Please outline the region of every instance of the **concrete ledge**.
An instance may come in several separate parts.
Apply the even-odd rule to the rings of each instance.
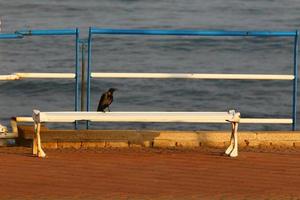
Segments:
[[[221,148],[228,146],[230,138],[230,131],[157,131],[135,130],[52,130],[42,127],[41,132],[41,137],[44,148],[94,148],[117,147],[181,147],[190,148],[202,146],[216,147]],[[240,148],[247,147],[300,147],[300,131],[261,131],[257,132],[245,131],[239,131],[238,138]],[[32,145],[33,131],[33,126],[19,126],[18,129],[19,133],[18,144],[28,146]]]

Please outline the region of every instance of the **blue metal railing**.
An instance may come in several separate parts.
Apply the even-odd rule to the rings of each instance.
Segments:
[[[252,36],[263,37],[261,36],[270,37],[293,37],[297,34],[295,32],[271,31],[221,31],[199,30],[155,30],[133,29],[104,29],[90,28],[91,35],[92,34],[108,34],[113,35],[111,34],[122,35],[167,35],[172,36],[170,35],[179,36]]]
[[[91,64],[92,56],[92,39],[93,35],[147,35],[174,36],[206,36],[225,37],[229,36],[234,37],[289,37],[294,38],[293,59],[294,76],[293,83],[293,91],[292,114],[293,122],[292,126],[293,130],[296,130],[297,114],[297,107],[298,75],[298,39],[299,31],[222,31],[200,30],[161,30],[139,29],[102,29],[90,27],[89,32],[87,43],[88,43],[88,56],[87,79],[86,106],[87,111],[91,110],[90,109],[90,100],[91,72],[92,62]],[[75,102],[75,106],[74,110],[79,112],[79,45],[80,41],[79,36],[79,31],[76,27],[76,29],[48,30],[19,30],[14,33],[10,34],[4,33],[0,33],[0,39],[21,39],[28,36],[75,36],[75,96],[74,100]]]
[[[46,36],[63,35],[75,35],[80,31],[76,28],[77,29],[66,29],[58,30],[60,29],[54,30],[23,30],[19,30],[14,33],[19,34],[23,36]]]
[[[75,46],[76,44],[75,52],[76,50],[75,57],[75,75],[76,73],[75,82],[75,109],[73,110],[78,111],[79,111],[79,101],[78,103],[79,95],[79,30],[80,29],[76,28],[76,33]],[[75,126],[77,126],[77,122],[76,121]]]
[[[79,101],[78,103],[79,95],[79,29],[77,28],[75,29],[67,29],[47,30],[49,29],[43,30],[19,30],[15,32],[15,34],[20,35],[24,37],[25,36],[75,36],[75,89],[74,108],[75,106],[74,110],[77,111],[79,110]]]
[[[12,34],[0,33],[0,39],[19,39],[24,37],[20,34]]]
[[[6,34],[0,33],[0,39],[18,39],[23,38],[29,36],[75,36],[75,96],[74,100],[75,104],[74,106],[74,110],[77,111],[79,110],[79,101],[78,103],[79,95],[79,29],[77,28],[75,29],[67,29],[47,30],[19,30],[14,33],[10,34]]]
[[[87,111],[90,111],[90,89],[91,75],[91,71],[92,63],[91,65],[92,53],[92,39],[93,35],[128,35],[147,35],[184,36],[228,36],[251,37],[294,37],[293,65],[294,69],[293,90],[292,116],[293,120],[292,129],[296,131],[297,111],[297,94],[298,86],[297,88],[298,74],[298,39],[299,31],[221,31],[199,30],[156,30],[134,29],[103,29],[92,27],[89,28],[88,45],[88,62],[87,85]]]
[[[294,63],[294,73],[293,90],[293,109],[292,107],[293,113],[293,130],[296,130],[297,111],[297,101],[298,83],[298,37],[299,33],[298,29],[295,33],[294,42],[294,55],[293,59]]]

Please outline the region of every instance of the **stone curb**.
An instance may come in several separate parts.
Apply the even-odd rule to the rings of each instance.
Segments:
[[[44,148],[94,148],[117,147],[177,147],[192,148],[201,146],[205,146],[222,148],[228,146],[230,138],[230,131],[163,131],[117,130],[51,130],[44,128],[41,133],[41,137]],[[300,147],[300,131],[239,131],[238,135],[239,147]],[[32,143],[33,132],[32,127],[19,127],[19,144],[23,145]]]

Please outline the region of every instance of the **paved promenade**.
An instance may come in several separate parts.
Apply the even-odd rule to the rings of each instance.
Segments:
[[[243,149],[238,158],[230,158],[222,155],[223,150],[217,149],[198,148],[189,150],[177,149],[137,148],[113,149],[99,149],[77,150],[67,149],[47,150],[47,159],[41,159],[31,156],[31,149],[22,147],[1,147],[0,152],[0,199],[223,199],[300,199],[300,149],[283,150],[265,149]]]

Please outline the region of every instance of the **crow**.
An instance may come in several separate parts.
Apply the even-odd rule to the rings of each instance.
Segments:
[[[114,88],[110,88],[107,92],[103,93],[100,99],[97,110],[99,113],[100,111],[105,112],[105,110],[107,107],[109,112],[110,111],[109,107],[110,105],[113,101],[113,95],[114,91],[118,90]]]

